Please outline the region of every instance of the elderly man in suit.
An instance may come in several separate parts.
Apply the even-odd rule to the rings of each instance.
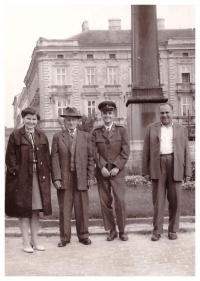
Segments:
[[[159,108],[160,122],[153,123],[147,126],[145,140],[144,138],[142,165],[142,173],[147,180],[152,179],[153,216],[153,234],[151,238],[152,241],[158,241],[163,233],[164,212],[166,195],[169,203],[169,215],[168,238],[171,240],[177,239],[177,232],[179,228],[181,190],[183,178],[187,183],[191,176],[191,165],[188,141],[188,135],[185,127],[173,121],[172,122],[173,112],[173,107],[170,103],[160,104]]]
[[[88,190],[89,186],[93,184],[94,174],[94,158],[92,148],[91,136],[87,133],[77,129],[77,126],[81,117],[76,109],[68,107],[66,110],[66,114],[60,116],[65,118],[65,122],[66,130],[56,133],[53,138],[51,155],[52,175],[52,182],[57,190],[57,194],[59,206],[60,241],[57,247],[63,247],[70,243],[71,235],[71,218],[72,208],[74,204],[77,234],[79,241],[85,245],[91,244],[91,240],[89,238],[88,228],[89,214],[89,205]]]
[[[115,200],[115,208],[119,232],[119,236],[122,241],[127,241],[128,239],[127,233],[125,233],[126,209],[124,197],[125,197],[125,165],[128,159],[130,152],[128,132],[125,127],[119,124],[114,124],[113,121],[115,116],[114,112],[116,109],[116,104],[111,101],[107,101],[100,103],[98,107],[101,112],[101,114],[104,124],[98,127],[93,130],[93,145],[95,153],[96,171],[96,175],[101,207],[105,230],[111,230],[106,241],[113,241],[118,235],[115,223],[112,206],[113,196]]]

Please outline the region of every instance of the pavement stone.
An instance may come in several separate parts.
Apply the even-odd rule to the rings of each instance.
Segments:
[[[55,236],[47,237],[42,236],[38,238],[40,243],[44,245],[46,249],[45,252],[35,251],[31,255],[22,251],[22,242],[21,237],[5,237],[5,276],[195,276],[195,231],[190,232],[179,233],[177,240],[169,240],[165,232],[159,241],[153,243],[150,239],[152,234],[141,234],[129,233],[129,241],[123,242],[118,238],[111,242],[107,242],[105,235],[91,235],[92,244],[88,246],[79,243],[76,236],[72,234],[71,243],[63,248],[58,248],[57,245],[59,238]]]
[[[74,226],[72,228],[72,232],[71,243],[63,248],[58,248],[57,244],[59,241],[59,229],[56,227],[40,229],[38,240],[47,249],[43,252],[35,251],[31,255],[22,251],[22,240],[20,232],[17,227],[7,227],[5,231],[5,276],[195,276],[195,223],[181,222],[177,240],[169,240],[167,236],[167,224],[164,225],[164,232],[160,240],[156,242],[151,242],[152,224],[130,224],[126,227],[129,237],[129,241],[123,242],[118,238],[111,242],[106,241],[106,233],[103,227],[99,226],[90,226],[89,231],[91,235],[92,244],[88,246],[79,243]]]

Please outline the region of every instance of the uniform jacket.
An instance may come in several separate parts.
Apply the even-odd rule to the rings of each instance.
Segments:
[[[103,174],[102,176],[101,169],[105,166],[109,171],[116,166],[119,170],[119,173],[114,178],[121,177],[125,177],[125,165],[127,162],[130,152],[130,148],[129,139],[127,131],[125,127],[119,124],[113,124],[108,136],[106,131],[105,126],[100,126],[94,129],[92,134],[93,136],[93,149],[95,157],[96,169],[96,174],[97,179],[104,179]]]
[[[69,185],[70,163],[70,154],[71,156],[70,148],[71,150],[70,139],[71,137],[67,129],[63,131],[55,134],[53,138],[52,145],[51,157],[52,175],[52,181],[60,180],[62,189],[66,189]],[[92,151],[92,146],[91,137],[88,133],[81,131],[77,129],[77,138],[75,156],[75,164],[77,175],[77,186],[79,190],[87,190],[88,188],[87,184],[87,180],[94,180],[94,159]]]
[[[16,130],[12,132],[9,138],[7,147],[6,156],[6,164],[7,168],[6,179],[6,190],[5,203],[6,213],[8,216],[19,217],[30,217],[32,212],[32,192],[33,170],[33,148],[30,140],[27,134],[26,135],[25,126],[20,129]],[[48,139],[44,133],[36,129],[35,130],[35,148],[38,164],[38,173],[37,171],[39,185],[41,193],[43,208],[44,215],[51,215],[52,211],[51,207],[50,176],[50,156]]]
[[[151,124],[147,126],[146,133],[144,141],[143,149],[142,166],[142,175],[150,175],[150,179],[158,179],[159,175],[160,161],[160,148],[161,126],[161,122],[157,122]],[[176,122],[173,122],[173,134],[174,156],[174,181],[182,181],[185,176],[191,176],[191,163],[189,150],[187,129],[181,125]]]

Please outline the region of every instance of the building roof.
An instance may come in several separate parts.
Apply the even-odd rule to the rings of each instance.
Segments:
[[[165,42],[170,38],[194,38],[195,36],[195,30],[190,28],[188,29],[168,29],[158,30],[158,42]]]
[[[84,47],[89,46],[93,47],[97,46],[101,47],[102,46],[121,45],[123,46],[132,44],[131,43],[131,30],[88,30],[67,39],[77,39],[78,41],[78,45]],[[158,30],[158,42],[165,42],[170,38],[178,38],[176,37],[183,38],[194,38],[195,36],[195,31],[192,29],[165,29],[161,30]]]
[[[97,46],[118,45],[130,45],[131,39],[130,41],[131,35],[131,31],[129,30],[88,30],[74,36],[69,39],[76,38],[78,41],[79,46]]]

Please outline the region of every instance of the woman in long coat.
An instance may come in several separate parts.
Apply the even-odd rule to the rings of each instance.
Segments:
[[[45,215],[52,215],[50,184],[50,156],[48,139],[44,133],[35,128],[40,117],[33,108],[26,108],[21,113],[23,120],[24,126],[20,129],[13,131],[10,136],[8,142],[6,154],[6,164],[7,168],[6,179],[5,206],[5,212],[7,216],[15,217],[19,217],[19,224],[23,240],[23,250],[29,253],[33,252],[33,249],[42,251],[46,249],[42,245],[38,245],[37,239],[39,220],[39,212],[41,211]],[[28,235],[29,225],[30,223],[31,237],[31,242]]]

